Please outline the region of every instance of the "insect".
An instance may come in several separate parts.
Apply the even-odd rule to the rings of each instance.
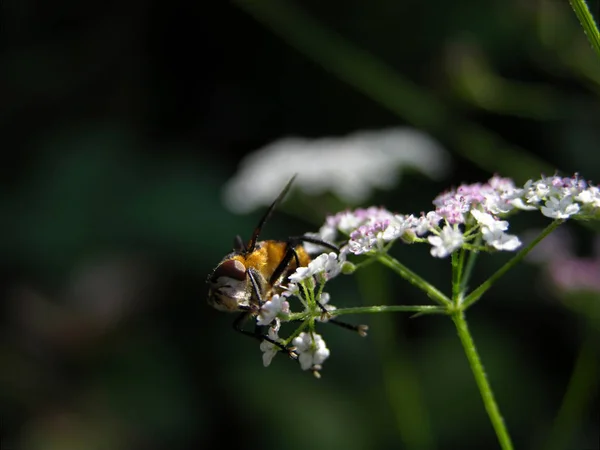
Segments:
[[[262,327],[256,326],[254,332],[243,329],[243,324],[251,317],[258,315],[263,304],[274,295],[283,292],[282,284],[297,268],[307,266],[312,259],[301,243],[308,242],[339,252],[337,245],[307,236],[290,237],[285,240],[273,240],[257,241],[265,223],[288,192],[296,176],[293,176],[260,220],[249,241],[245,244],[240,236],[236,236],[233,251],[225,256],[209,276],[207,282],[209,286],[208,303],[219,311],[240,313],[233,323],[234,330],[260,340],[266,340],[276,345],[294,357],[295,354],[281,344],[272,340],[262,332]],[[332,320],[332,322],[347,328],[356,329],[355,326]]]

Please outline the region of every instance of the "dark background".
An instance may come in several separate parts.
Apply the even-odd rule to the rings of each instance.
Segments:
[[[324,137],[395,126],[415,127],[437,139],[453,156],[453,171],[447,179],[434,183],[412,172],[392,191],[377,191],[368,203],[408,213],[430,209],[435,194],[463,182],[485,181],[495,172],[521,182],[545,174],[580,172],[585,179],[600,180],[600,64],[567,2],[552,0],[317,2],[83,2],[2,1],[3,54],[0,67],[0,125],[2,132],[0,255],[3,301],[1,361],[3,449],[182,449],[236,446],[247,448],[409,448],[494,448],[497,444],[451,322],[439,316],[410,319],[405,315],[356,317],[372,327],[367,340],[329,326],[323,331],[332,353],[318,382],[279,355],[268,369],[263,368],[257,344],[230,331],[231,318],[207,307],[205,277],[229,250],[235,233],[248,237],[261,212],[238,216],[224,209],[220,192],[244,155],[284,136]],[[552,427],[582,346],[590,341],[586,317],[561,299],[538,266],[523,265],[503,278],[469,313],[471,327],[501,409],[518,448],[547,448],[548,440],[571,449],[598,449],[597,345],[587,354],[591,381],[581,382],[578,399],[556,428]],[[332,302],[339,306],[390,303],[426,303],[424,296],[380,267],[332,282]],[[407,265],[445,290],[449,284],[447,260],[433,262],[424,246],[395,252]],[[287,215],[285,208],[270,221],[264,237],[282,237],[316,229],[320,220]],[[591,257],[592,229],[572,225],[577,252]],[[540,214],[529,214],[511,221],[511,230],[522,232],[548,223]],[[482,282],[506,257],[482,257],[474,276]],[[589,7],[597,16],[600,5],[592,0]]]

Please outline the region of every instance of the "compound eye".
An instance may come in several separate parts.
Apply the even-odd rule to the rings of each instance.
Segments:
[[[221,277],[226,277],[234,279],[241,281],[245,280],[246,276],[246,267],[239,261],[235,259],[231,259],[221,263],[215,270],[212,277],[213,280],[216,280]]]

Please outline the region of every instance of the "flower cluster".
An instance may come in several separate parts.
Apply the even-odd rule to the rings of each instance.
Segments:
[[[516,190],[513,203],[519,209],[539,209],[545,216],[555,219],[567,219],[575,216],[582,219],[598,218],[600,213],[600,189],[596,186],[589,185],[586,181],[575,175],[569,178],[564,178],[556,176],[543,178],[536,181],[529,180],[523,188]]]
[[[278,193],[278,189],[297,172],[301,172],[295,185],[310,196],[330,192],[347,204],[357,204],[367,199],[374,189],[388,189],[397,184],[403,171],[407,169],[420,172],[433,179],[439,179],[448,172],[449,164],[448,154],[434,139],[414,129],[397,127],[380,130],[361,130],[345,136],[310,139],[291,137],[280,139],[248,155],[241,163],[238,173],[227,184],[224,191],[225,202],[233,211],[247,212],[261,205],[269,205]]]
[[[464,184],[440,195],[433,200],[434,209],[418,216],[397,214],[382,208],[357,209],[353,211],[344,211],[329,217],[324,225],[316,235],[326,240],[334,240],[340,233],[350,238],[343,250],[357,255],[385,251],[389,244],[400,238],[406,242],[422,242],[431,244],[431,256],[442,258],[463,247],[481,250],[514,251],[522,245],[519,237],[507,233],[509,224],[506,218],[517,210],[538,210],[545,216],[555,219],[567,219],[572,217],[587,219],[600,216],[600,190],[576,176],[570,178],[546,177],[536,181],[530,180],[522,187],[516,187],[512,180],[495,176],[486,183]]]
[[[323,363],[329,356],[330,352],[322,336],[314,332],[314,322],[327,322],[330,318],[330,312],[336,310],[335,306],[329,304],[330,295],[323,291],[324,284],[341,273],[346,263],[345,253],[338,254],[331,252],[322,254],[314,259],[305,267],[300,267],[288,277],[288,284],[284,286],[281,295],[276,294],[263,304],[257,316],[257,324],[261,326],[269,326],[267,337],[261,344],[260,348],[263,353],[263,362],[265,366],[269,366],[274,356],[284,348],[289,350],[294,358],[298,359],[302,370],[310,370],[318,377]],[[279,333],[282,322],[288,322],[294,320],[304,323],[287,340],[280,338]],[[305,310],[299,313],[291,313],[288,299],[293,296],[298,297]],[[358,331],[362,336],[366,327],[362,326]]]
[[[555,220],[600,218],[600,190],[576,176],[570,178],[544,177],[535,181],[531,180],[518,188],[511,179],[494,176],[487,183],[465,184],[441,194],[434,199],[432,210],[416,215],[398,214],[379,207],[343,211],[328,217],[318,233],[308,235],[331,243],[345,239],[339,253],[330,252],[321,254],[304,267],[300,267],[289,276],[286,284],[262,306],[257,316],[258,325],[270,327],[268,333],[261,345],[264,365],[268,366],[279,351],[286,350],[297,360],[303,370],[311,370],[316,376],[330,353],[322,336],[315,332],[315,322],[341,323],[330,314],[337,309],[329,303],[330,295],[322,290],[327,282],[341,273],[348,273],[357,268],[346,259],[350,255],[376,255],[387,250],[396,241],[429,244],[432,257],[445,258],[461,248],[472,251],[516,251],[522,244],[518,236],[507,233],[510,227],[507,219],[517,211],[536,211]],[[598,264],[574,262],[570,271],[561,270],[562,278],[556,277],[557,284],[575,284],[586,289],[597,289]],[[301,322],[300,326],[285,340],[278,335],[282,322]],[[297,297],[305,309],[295,314],[290,308],[291,297]],[[305,244],[308,253],[322,250],[317,244]],[[353,327],[361,335],[365,335],[366,326]],[[348,329],[352,326],[340,323]]]

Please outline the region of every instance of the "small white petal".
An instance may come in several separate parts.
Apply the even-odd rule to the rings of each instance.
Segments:
[[[512,205],[516,208],[522,210],[534,210],[538,209],[537,207],[533,205],[527,204],[520,198],[515,198],[511,200]]]
[[[279,348],[271,342],[266,340],[263,340],[260,345],[260,349],[263,353],[262,357],[264,366],[268,367],[272,361],[275,355],[279,352]],[[277,342],[281,342],[278,335],[279,323],[277,323],[275,327],[271,327],[268,332],[268,337]]]
[[[590,205],[596,208],[600,208],[600,190],[597,186],[593,186],[584,190],[575,197],[575,199],[585,205]]]
[[[545,206],[540,207],[542,214],[549,218],[560,219],[566,219],[573,215],[578,213],[580,208],[578,204],[573,202],[571,195],[563,198],[551,197],[546,201]]]
[[[482,230],[482,235],[485,241],[490,245],[497,249],[497,250],[512,251],[519,247],[521,243],[518,237],[513,235],[506,234],[501,230],[492,230],[484,226]]]
[[[257,324],[260,326],[265,326],[270,324],[274,319],[280,315],[289,314],[289,304],[284,297],[279,295],[275,294],[272,298],[263,305],[257,317]]]
[[[299,356],[299,360],[302,370],[308,370],[315,365],[320,365],[329,357],[330,353],[323,338],[319,334],[313,333],[312,335],[303,331],[300,335],[293,339],[293,343]]]
[[[298,267],[294,273],[289,276],[289,278],[290,282],[295,283],[299,283],[304,280],[312,276],[313,274],[310,268],[308,267]]]
[[[495,221],[494,217],[490,214],[474,209],[470,211],[471,214],[479,224],[486,226],[490,226]]]
[[[458,228],[454,228],[448,225],[446,225],[441,231],[439,236],[429,236],[428,240],[432,246],[431,251],[431,255],[435,257],[442,258],[446,257],[455,250],[461,247],[464,241],[464,237],[462,233]]]
[[[301,353],[298,359],[302,370],[307,370],[311,368],[313,364],[313,355],[312,355],[308,353]]]

